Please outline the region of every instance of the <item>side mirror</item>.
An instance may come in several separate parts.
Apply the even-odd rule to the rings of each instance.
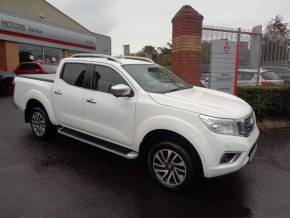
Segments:
[[[133,97],[134,94],[130,87],[124,84],[117,84],[119,85],[115,85],[111,87],[110,92],[116,97]]]

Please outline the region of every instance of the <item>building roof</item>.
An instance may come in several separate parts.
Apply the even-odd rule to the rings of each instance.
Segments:
[[[39,21],[69,29],[80,32],[89,33],[93,33],[87,29],[87,28],[80,24],[76,21],[51,4],[44,0],[27,0],[23,1],[15,0],[0,0],[0,10],[6,11],[12,14],[18,15],[34,19]]]

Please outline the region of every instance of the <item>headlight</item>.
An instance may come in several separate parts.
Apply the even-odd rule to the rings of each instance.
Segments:
[[[237,125],[235,121],[230,119],[221,119],[207,116],[203,115],[200,115],[200,118],[207,128],[211,131],[219,134],[230,135],[239,135],[239,133]]]

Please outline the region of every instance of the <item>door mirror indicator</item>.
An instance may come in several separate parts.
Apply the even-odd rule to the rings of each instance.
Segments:
[[[117,84],[119,85],[115,85],[110,88],[110,92],[116,97],[133,97],[134,95],[133,90],[128,86],[124,84]]]

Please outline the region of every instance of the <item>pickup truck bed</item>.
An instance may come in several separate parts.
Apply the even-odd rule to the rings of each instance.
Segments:
[[[54,74],[45,74],[41,75],[18,75],[17,77],[27,78],[29,79],[33,79],[37,80],[42,81],[53,83],[55,79],[56,75]]]
[[[14,94],[14,98],[18,100],[16,104],[20,109],[24,111],[27,103],[31,97],[31,96],[35,96],[34,98],[40,101],[40,100],[44,100],[43,103],[45,107],[51,108],[51,106],[47,101],[51,101],[51,95],[54,81],[57,75],[53,74],[47,74],[45,75],[17,75],[16,78],[17,84],[15,87]],[[54,114],[49,114],[52,115]]]

